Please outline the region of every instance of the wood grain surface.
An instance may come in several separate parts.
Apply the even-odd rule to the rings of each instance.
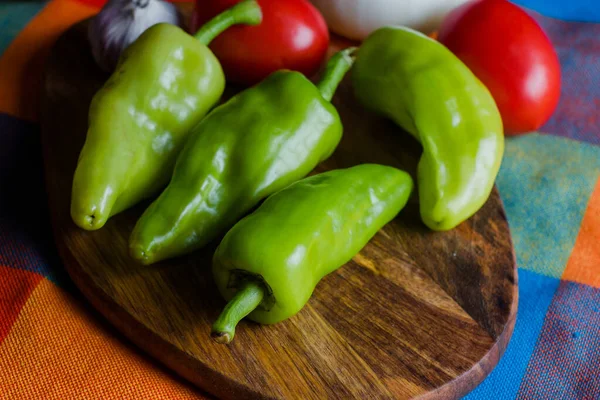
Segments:
[[[147,201],[110,219],[104,228],[94,232],[83,231],[71,221],[69,211],[72,177],[87,128],[87,112],[91,98],[107,77],[94,64],[85,35],[86,21],[72,28],[59,39],[48,62],[43,95],[42,122],[47,189],[52,213],[55,239],[65,266],[76,284],[98,310],[138,346],[204,390],[219,398],[282,398],[305,399],[342,398],[458,398],[479,384],[497,363],[512,335],[517,305],[517,273],[509,230],[498,192],[494,190],[486,205],[473,217],[450,232],[430,232],[419,219],[417,193],[397,218],[380,231],[353,260],[321,281],[307,305],[297,316],[276,325],[264,326],[242,320],[231,345],[220,345],[210,340],[210,326],[225,304],[214,286],[210,272],[210,259],[218,241],[191,255],[149,266],[138,265],[128,254],[127,238]],[[342,117],[346,133],[335,155],[318,167],[318,171],[370,162],[398,166],[414,175],[421,146],[388,121],[368,113],[355,102],[346,79],[333,100]],[[227,95],[236,91],[228,87]]]

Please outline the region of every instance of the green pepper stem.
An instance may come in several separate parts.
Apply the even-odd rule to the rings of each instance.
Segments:
[[[235,295],[228,303],[212,326],[211,337],[219,343],[226,344],[232,342],[235,332],[235,327],[243,318],[249,314],[262,302],[265,292],[262,284],[254,280],[250,280],[245,282]]]
[[[356,47],[349,47],[334,54],[328,62],[324,73],[317,86],[325,100],[331,101],[334,93],[348,70],[352,67],[355,58],[354,55],[357,49]]]
[[[233,25],[239,24],[256,25],[260,24],[262,20],[262,12],[260,7],[255,0],[245,0],[224,11],[210,20],[199,29],[194,36],[202,43],[208,46],[213,39],[221,33]]]

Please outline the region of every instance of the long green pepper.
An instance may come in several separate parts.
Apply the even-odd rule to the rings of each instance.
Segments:
[[[208,22],[192,37],[175,25],[163,23],[152,26],[124,51],[113,74],[93,98],[89,112],[89,126],[86,139],[77,164],[72,187],[71,214],[73,221],[84,230],[100,229],[110,217],[153,195],[166,185],[170,178],[176,159],[192,128],[219,100],[225,88],[225,78],[219,61],[207,46],[214,37],[234,24],[259,24],[262,19],[261,9],[254,0],[239,3]]]
[[[322,161],[329,158],[342,138],[342,125],[337,111],[330,101],[336,88],[353,62],[351,55],[355,49],[351,48],[337,53],[330,60],[318,87],[299,72],[283,70],[274,73],[257,85],[241,92],[209,113],[194,129],[178,159],[170,183],[139,219],[130,237],[130,253],[136,259],[146,264],[192,252],[224,233],[240,218],[263,199],[307,175]]]
[[[229,302],[213,326],[211,335],[217,342],[228,343],[233,339],[236,324],[245,317],[262,324],[273,324],[293,316],[303,308],[321,279],[347,262],[360,251],[377,232],[397,215],[407,202],[413,187],[412,178],[405,172],[392,167],[374,164],[364,164],[349,168],[330,171],[303,179],[270,196],[256,211],[238,222],[225,236],[215,252],[213,260],[213,275],[221,295]]]
[[[421,217],[424,223],[435,231],[452,229],[478,211],[488,198],[500,167],[504,149],[504,138],[502,122],[497,106],[489,91],[462,62],[440,43],[420,33],[405,27],[383,27],[373,32],[362,44],[357,54],[352,76],[355,95],[364,106],[388,117],[420,141],[423,147],[423,153],[418,166],[418,181]]]

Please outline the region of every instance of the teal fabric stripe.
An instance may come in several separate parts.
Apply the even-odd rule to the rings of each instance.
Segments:
[[[560,278],[573,248],[586,207],[600,173],[600,147],[566,138],[534,133],[506,140],[506,149],[497,183],[507,214],[519,267],[556,278]]]
[[[586,207],[600,172],[600,147],[566,138],[535,133],[513,138],[507,138],[505,154],[497,183],[505,208],[514,243],[519,269],[519,301],[516,326],[505,355],[485,381],[465,398],[469,399],[515,399],[546,318],[547,310],[560,283],[560,279],[575,242]]]
[[[0,55],[3,54],[12,41],[35,15],[45,6],[46,2],[44,1],[2,1],[0,4]]]

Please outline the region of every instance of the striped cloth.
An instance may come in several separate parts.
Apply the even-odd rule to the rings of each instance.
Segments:
[[[519,266],[519,308],[515,330],[506,353],[489,377],[466,397],[472,399],[600,399],[600,22],[600,5],[597,0],[520,0],[541,24],[555,45],[562,64],[563,82],[561,101],[553,117],[540,131],[507,140],[505,156],[497,182],[508,215]],[[54,0],[42,2],[29,0],[0,2],[0,399],[197,399],[206,396],[141,353],[110,326],[84,300],[68,278],[57,255],[52,238],[44,189],[38,119],[39,87],[44,60],[52,43],[68,26],[97,12],[103,0]]]

